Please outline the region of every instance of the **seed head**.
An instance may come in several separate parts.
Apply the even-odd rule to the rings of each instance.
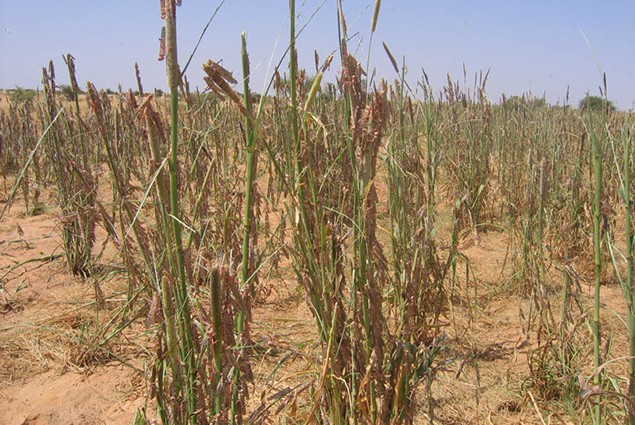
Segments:
[[[166,55],[166,30],[165,26],[163,26],[161,32],[160,38],[159,40],[160,44],[160,48],[158,58],[159,61],[163,61],[165,59]]]
[[[204,70],[207,75],[204,79],[208,85],[208,87],[222,99],[227,97],[239,107],[243,113],[245,113],[245,109],[238,95],[230,86],[230,84],[237,84],[237,81],[233,77],[232,73],[213,61],[209,60],[206,64],[202,65]]]

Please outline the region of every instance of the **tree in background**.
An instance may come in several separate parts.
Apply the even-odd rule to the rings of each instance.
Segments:
[[[599,96],[592,96],[587,94],[585,98],[580,101],[579,106],[579,110],[585,110],[589,109],[593,111],[600,111],[604,108],[606,108],[606,111],[615,111],[616,108],[612,101]]]

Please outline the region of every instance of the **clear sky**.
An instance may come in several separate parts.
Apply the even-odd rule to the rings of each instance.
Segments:
[[[378,75],[391,79],[396,76],[380,43],[386,42],[399,62],[405,57],[410,83],[419,81],[425,68],[436,92],[442,88],[449,73],[454,81],[463,82],[463,65],[467,68],[470,88],[475,72],[491,70],[487,90],[490,99],[498,101],[501,94],[514,95],[530,91],[536,96],[546,95],[549,102],[562,101],[570,86],[570,102],[575,104],[588,92],[598,96],[601,76],[598,66],[607,74],[609,98],[621,109],[633,109],[635,97],[635,0],[479,0],[384,0],[370,55],[371,68],[376,68]],[[0,0],[0,88],[34,88],[40,85],[41,69],[51,59],[55,62],[59,85],[69,83],[62,55],[70,52],[76,59],[78,81],[82,87],[89,79],[99,88],[135,88],[134,63],[139,62],[144,89],[165,88],[165,67],[157,59],[161,22],[158,0]],[[271,74],[270,61],[278,62],[288,43],[288,0],[226,0],[210,27],[188,71],[190,85],[203,87],[201,66],[207,59],[220,60],[236,77],[240,77],[240,34],[247,31],[252,68],[252,89],[259,92]],[[298,28],[311,19],[298,41],[299,63],[310,72],[314,70],[314,49],[322,59],[338,47],[336,0],[297,0]],[[182,65],[187,60],[201,32],[221,0],[184,0],[178,10],[179,54]],[[362,64],[366,64],[374,0],[343,0],[350,35],[358,34],[349,44]],[[333,81],[340,65],[335,61],[326,78]]]

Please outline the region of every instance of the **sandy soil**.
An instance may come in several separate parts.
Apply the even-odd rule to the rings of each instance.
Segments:
[[[26,217],[21,202],[17,201],[0,223],[0,345],[0,424],[130,424],[137,409],[147,408],[149,418],[154,416],[145,381],[144,331],[142,327],[131,329],[103,350],[87,347],[86,341],[97,341],[98,332],[121,301],[125,283],[119,273],[99,281],[107,302],[105,309],[96,308],[93,284],[72,276],[65,270],[54,199],[49,193],[42,214]],[[545,404],[525,386],[529,372],[528,355],[535,343],[524,330],[530,302],[501,289],[509,275],[508,236],[494,231],[480,235],[477,241],[470,235],[461,243],[461,251],[469,260],[473,271],[466,283],[464,263],[460,266],[455,301],[446,317],[446,350],[428,391],[423,386],[419,392],[417,423],[429,423],[430,406],[435,424],[508,424],[575,423],[558,404]],[[316,352],[314,319],[292,283],[272,282],[273,292],[255,309],[253,337],[269,349],[254,356],[254,369],[257,379],[264,380],[285,355],[291,357],[268,382],[274,387],[301,381],[303,372],[310,372],[312,353]],[[604,293],[607,312],[626,313],[619,286],[605,286]],[[626,337],[615,315],[606,313],[606,331],[615,334],[614,351],[623,349]],[[117,266],[113,248],[107,245],[100,262],[114,270]],[[550,299],[557,307],[559,290]],[[582,284],[582,289],[590,294],[589,284]],[[293,413],[284,410],[278,419]]]

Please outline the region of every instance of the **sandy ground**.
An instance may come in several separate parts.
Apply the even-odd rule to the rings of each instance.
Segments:
[[[107,302],[106,309],[97,309],[92,285],[73,276],[66,271],[61,249],[60,233],[53,196],[49,193],[42,214],[26,217],[21,201],[17,201],[0,223],[0,324],[0,424],[12,425],[37,424],[130,424],[137,409],[147,408],[149,418],[154,416],[144,377],[146,362],[144,328],[133,328],[105,350],[92,350],[86,346],[120,301],[125,285],[120,275],[100,280]],[[508,236],[497,232],[482,233],[476,242],[470,235],[461,243],[461,251],[470,261],[472,273],[466,284],[465,266],[461,265],[456,288],[456,301],[444,319],[447,336],[445,352],[428,392],[423,385],[419,392],[416,423],[467,424],[507,424],[576,423],[558,403],[546,404],[526,389],[529,351],[535,342],[529,341],[524,327],[530,302],[500,289],[509,276]],[[272,387],[288,385],[313,367],[308,358],[315,349],[315,326],[310,311],[291,283],[271,282],[276,289],[255,309],[253,336],[271,349],[253,356],[256,380],[268,378]],[[604,287],[605,311],[624,315],[625,307],[619,286]],[[626,335],[617,317],[606,312],[606,331],[615,334],[613,351],[623,350]],[[117,265],[112,247],[107,246],[101,261],[112,268]],[[300,352],[306,354],[294,356],[272,377],[268,374],[283,357]],[[287,410],[280,413],[277,422],[293,413]],[[557,306],[559,292],[555,289],[552,301]],[[590,293],[590,285],[582,284],[583,291]]]

